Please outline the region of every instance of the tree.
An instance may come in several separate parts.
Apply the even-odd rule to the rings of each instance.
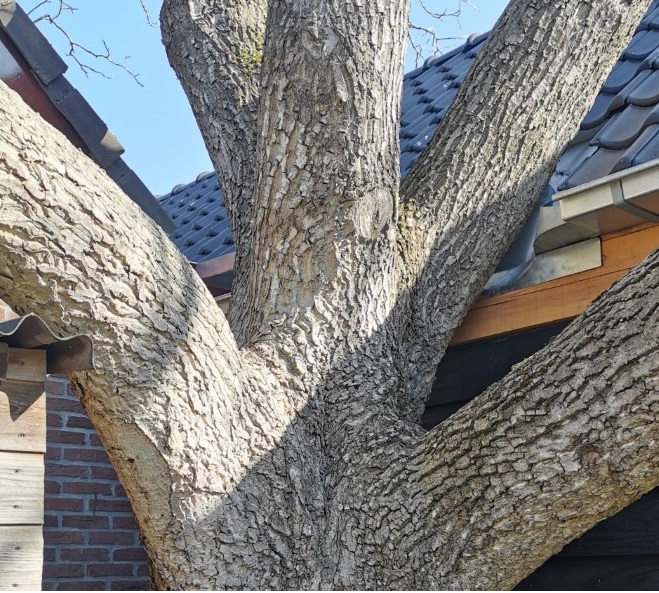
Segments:
[[[95,339],[97,371],[72,377],[132,502],[159,586],[182,588],[509,588],[572,539],[659,484],[657,409],[657,254],[652,255],[592,305],[553,342],[436,429],[425,433],[417,422],[436,367],[451,336],[515,234],[600,85],[650,2],[621,0],[512,0],[431,144],[401,188],[398,179],[398,110],[408,7],[404,0],[368,3],[321,0],[269,2],[243,2],[165,0],[161,17],[165,47],[191,101],[226,194],[237,245],[233,306],[227,322],[190,266],[165,237],[98,169],[4,89],[0,91],[1,133],[0,292],[17,311],[37,310],[61,333],[90,332]]]

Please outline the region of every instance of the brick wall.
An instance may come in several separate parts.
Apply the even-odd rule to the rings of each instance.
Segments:
[[[129,503],[97,435],[76,396],[72,394],[67,379],[51,376],[46,383],[48,428],[46,462],[43,590],[118,590],[145,589],[148,584],[146,555],[140,543],[139,535]]]
[[[146,589],[148,584],[146,555],[142,547],[130,505],[96,433],[77,398],[70,390],[68,381],[63,377],[50,376],[46,384],[47,418],[47,450],[45,462],[45,490],[44,561],[42,586],[44,590],[135,590]],[[12,310],[0,299],[0,322],[16,317]]]

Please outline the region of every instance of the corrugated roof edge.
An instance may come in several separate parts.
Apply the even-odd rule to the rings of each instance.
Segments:
[[[0,342],[8,343],[11,347],[24,348],[36,348],[45,349],[47,353],[47,373],[53,373],[87,370],[95,369],[93,341],[89,335],[83,334],[62,338],[54,334],[48,325],[37,315],[32,313],[27,315],[0,323]]]
[[[85,144],[94,159],[129,197],[167,233],[171,233],[175,229],[175,224],[137,175],[129,168],[120,157],[125,150],[103,121],[84,98],[66,79],[62,74],[67,70],[67,66],[22,8],[13,0],[5,0],[0,7],[0,24],[21,53],[53,104],[69,122]]]

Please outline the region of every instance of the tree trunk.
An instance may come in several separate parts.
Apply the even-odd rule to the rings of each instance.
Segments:
[[[256,117],[253,72],[231,78],[235,60],[225,68],[229,89],[196,87],[223,52],[240,52],[240,35],[256,35],[260,15],[248,27],[232,7],[170,0],[164,7],[169,52],[176,65],[194,59],[194,67],[182,75],[201,124],[208,119],[207,141],[229,192],[244,256],[236,277],[241,297],[230,327],[195,273],[162,233],[94,166],[4,87],[0,88],[0,294],[18,311],[38,310],[59,331],[92,333],[96,344],[97,370],[74,376],[74,383],[131,499],[159,587],[183,589],[369,589],[500,588],[512,586],[571,539],[657,485],[658,362],[656,346],[659,254],[651,257],[594,304],[555,341],[442,425],[426,434],[416,422],[433,370],[449,338],[511,238],[588,102],[649,3],[614,0],[513,1],[432,146],[399,193],[397,131],[407,4],[402,1],[348,4],[330,0],[272,2],[269,8]],[[254,134],[235,145],[217,133],[224,125],[233,140],[243,128]],[[474,90],[480,85],[493,86],[496,74],[499,97]],[[177,35],[195,39],[192,50]],[[244,189],[236,172],[246,173]]]

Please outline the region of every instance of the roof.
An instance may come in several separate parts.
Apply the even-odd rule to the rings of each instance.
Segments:
[[[63,74],[68,67],[28,16],[14,0],[5,0],[0,8],[0,78],[20,94],[31,107],[66,135],[72,143],[80,148],[92,158],[142,210],[168,232],[174,229],[174,224],[145,185],[121,158],[124,148],[84,98],[68,81]]]
[[[190,184],[177,185],[170,193],[159,198],[161,205],[177,226],[170,237],[190,262],[196,263],[208,260],[234,251],[234,243],[230,228],[223,194],[220,188],[217,176],[214,172],[203,172]]]
[[[654,0],[627,48],[612,71],[576,135],[561,157],[547,189],[541,199],[542,205],[550,205],[552,194],[604,177],[609,174],[659,158],[659,0]],[[405,177],[429,142],[489,34],[470,36],[465,44],[446,54],[428,59],[423,66],[404,75],[400,133],[401,153],[401,176]],[[221,190],[214,173],[204,173],[191,183],[174,187],[171,193],[159,198],[160,203],[177,225],[171,238],[191,262],[200,262],[234,251]],[[534,230],[519,238],[499,269],[522,266],[533,249]]]
[[[94,356],[93,343],[90,336],[84,334],[62,338],[54,334],[45,322],[38,315],[30,314],[6,321],[0,323],[0,343],[6,343],[12,348],[42,349],[46,350],[47,373],[58,373],[94,369]],[[4,377],[0,373],[0,378]]]

